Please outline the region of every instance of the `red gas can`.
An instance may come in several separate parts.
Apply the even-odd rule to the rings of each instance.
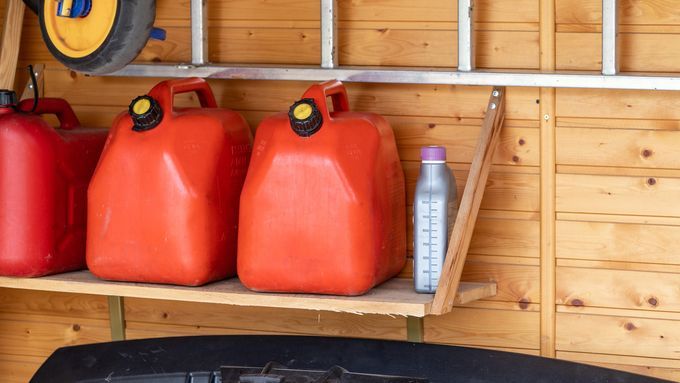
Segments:
[[[128,112],[122,113],[116,120],[89,189],[87,265],[95,275],[103,279],[190,285],[200,285],[236,274],[236,247],[239,198],[247,169],[252,138],[248,125],[238,113],[225,109],[219,109],[209,85],[202,79],[195,78],[161,82],[146,96],[139,97],[132,102]],[[197,92],[201,108],[174,109],[173,102],[176,93]]]
[[[404,265],[406,252],[405,191],[404,179],[393,132],[385,119],[375,114],[350,112],[345,88],[339,81],[333,81],[311,87],[300,100],[292,106],[288,114],[280,113],[263,121],[256,133],[253,156],[241,199],[238,270],[239,276],[245,287],[260,291],[359,295],[398,273]],[[328,112],[326,97],[332,97],[334,112]]]
[[[105,129],[83,129],[67,101],[60,99],[40,99],[34,113],[20,112],[29,109],[33,101],[23,102],[16,108],[16,97],[13,92],[0,91],[0,275],[33,277],[80,269],[85,267],[86,190],[108,133]],[[61,126],[56,130],[41,118],[41,114],[56,114]]]

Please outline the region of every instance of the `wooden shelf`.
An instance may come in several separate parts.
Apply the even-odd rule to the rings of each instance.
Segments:
[[[217,282],[201,287],[192,287],[104,281],[97,278],[87,271],[80,271],[39,278],[22,278],[0,277],[0,287],[22,289],[127,297],[247,306],[331,311],[364,314],[383,314],[388,315],[422,317],[429,314],[434,296],[429,294],[417,294],[413,289],[412,281],[407,279],[394,279],[379,286],[363,296],[349,297],[297,294],[277,294],[252,292],[244,287],[237,278]],[[455,300],[457,304],[462,304],[496,295],[496,283],[475,283],[461,282]]]

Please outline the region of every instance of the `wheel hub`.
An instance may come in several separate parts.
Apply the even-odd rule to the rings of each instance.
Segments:
[[[57,10],[57,16],[63,17],[76,18],[81,17],[86,17],[90,12],[92,8],[92,0],[59,0]]]

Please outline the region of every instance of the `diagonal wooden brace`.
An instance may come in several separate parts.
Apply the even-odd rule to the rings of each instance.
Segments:
[[[430,310],[430,314],[439,315],[451,312],[454,303],[470,243],[494,154],[498,143],[504,118],[505,104],[505,87],[495,87],[492,92],[483,123],[479,140],[471,165],[469,173],[452,233],[449,242],[448,250],[436,294]]]

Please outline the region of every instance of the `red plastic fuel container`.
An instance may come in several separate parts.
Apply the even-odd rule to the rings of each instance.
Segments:
[[[107,130],[82,128],[75,114],[67,102],[61,99],[40,99],[33,113],[23,112],[32,108],[33,100],[24,101],[17,106],[15,92],[0,91],[0,275],[34,277],[85,268],[86,190],[106,139]],[[56,130],[41,118],[42,114],[57,115],[60,125]]]
[[[289,112],[275,115],[263,121],[257,130],[251,163],[241,199],[238,269],[239,277],[245,286],[256,291],[359,295],[400,272],[405,263],[406,249],[405,190],[404,177],[392,129],[383,117],[370,113],[350,112],[346,90],[340,81],[332,81],[311,87]],[[334,111],[330,112],[326,104],[327,97],[331,97]]]
[[[209,84],[200,78],[162,81],[149,94],[135,99],[128,110],[116,119],[89,188],[88,214],[87,263],[92,273],[102,279],[162,283],[194,286],[236,275],[236,248],[239,198],[247,170],[252,139],[248,125],[241,115],[231,110],[218,108]],[[177,109],[173,106],[175,94],[196,92],[202,107]]]

